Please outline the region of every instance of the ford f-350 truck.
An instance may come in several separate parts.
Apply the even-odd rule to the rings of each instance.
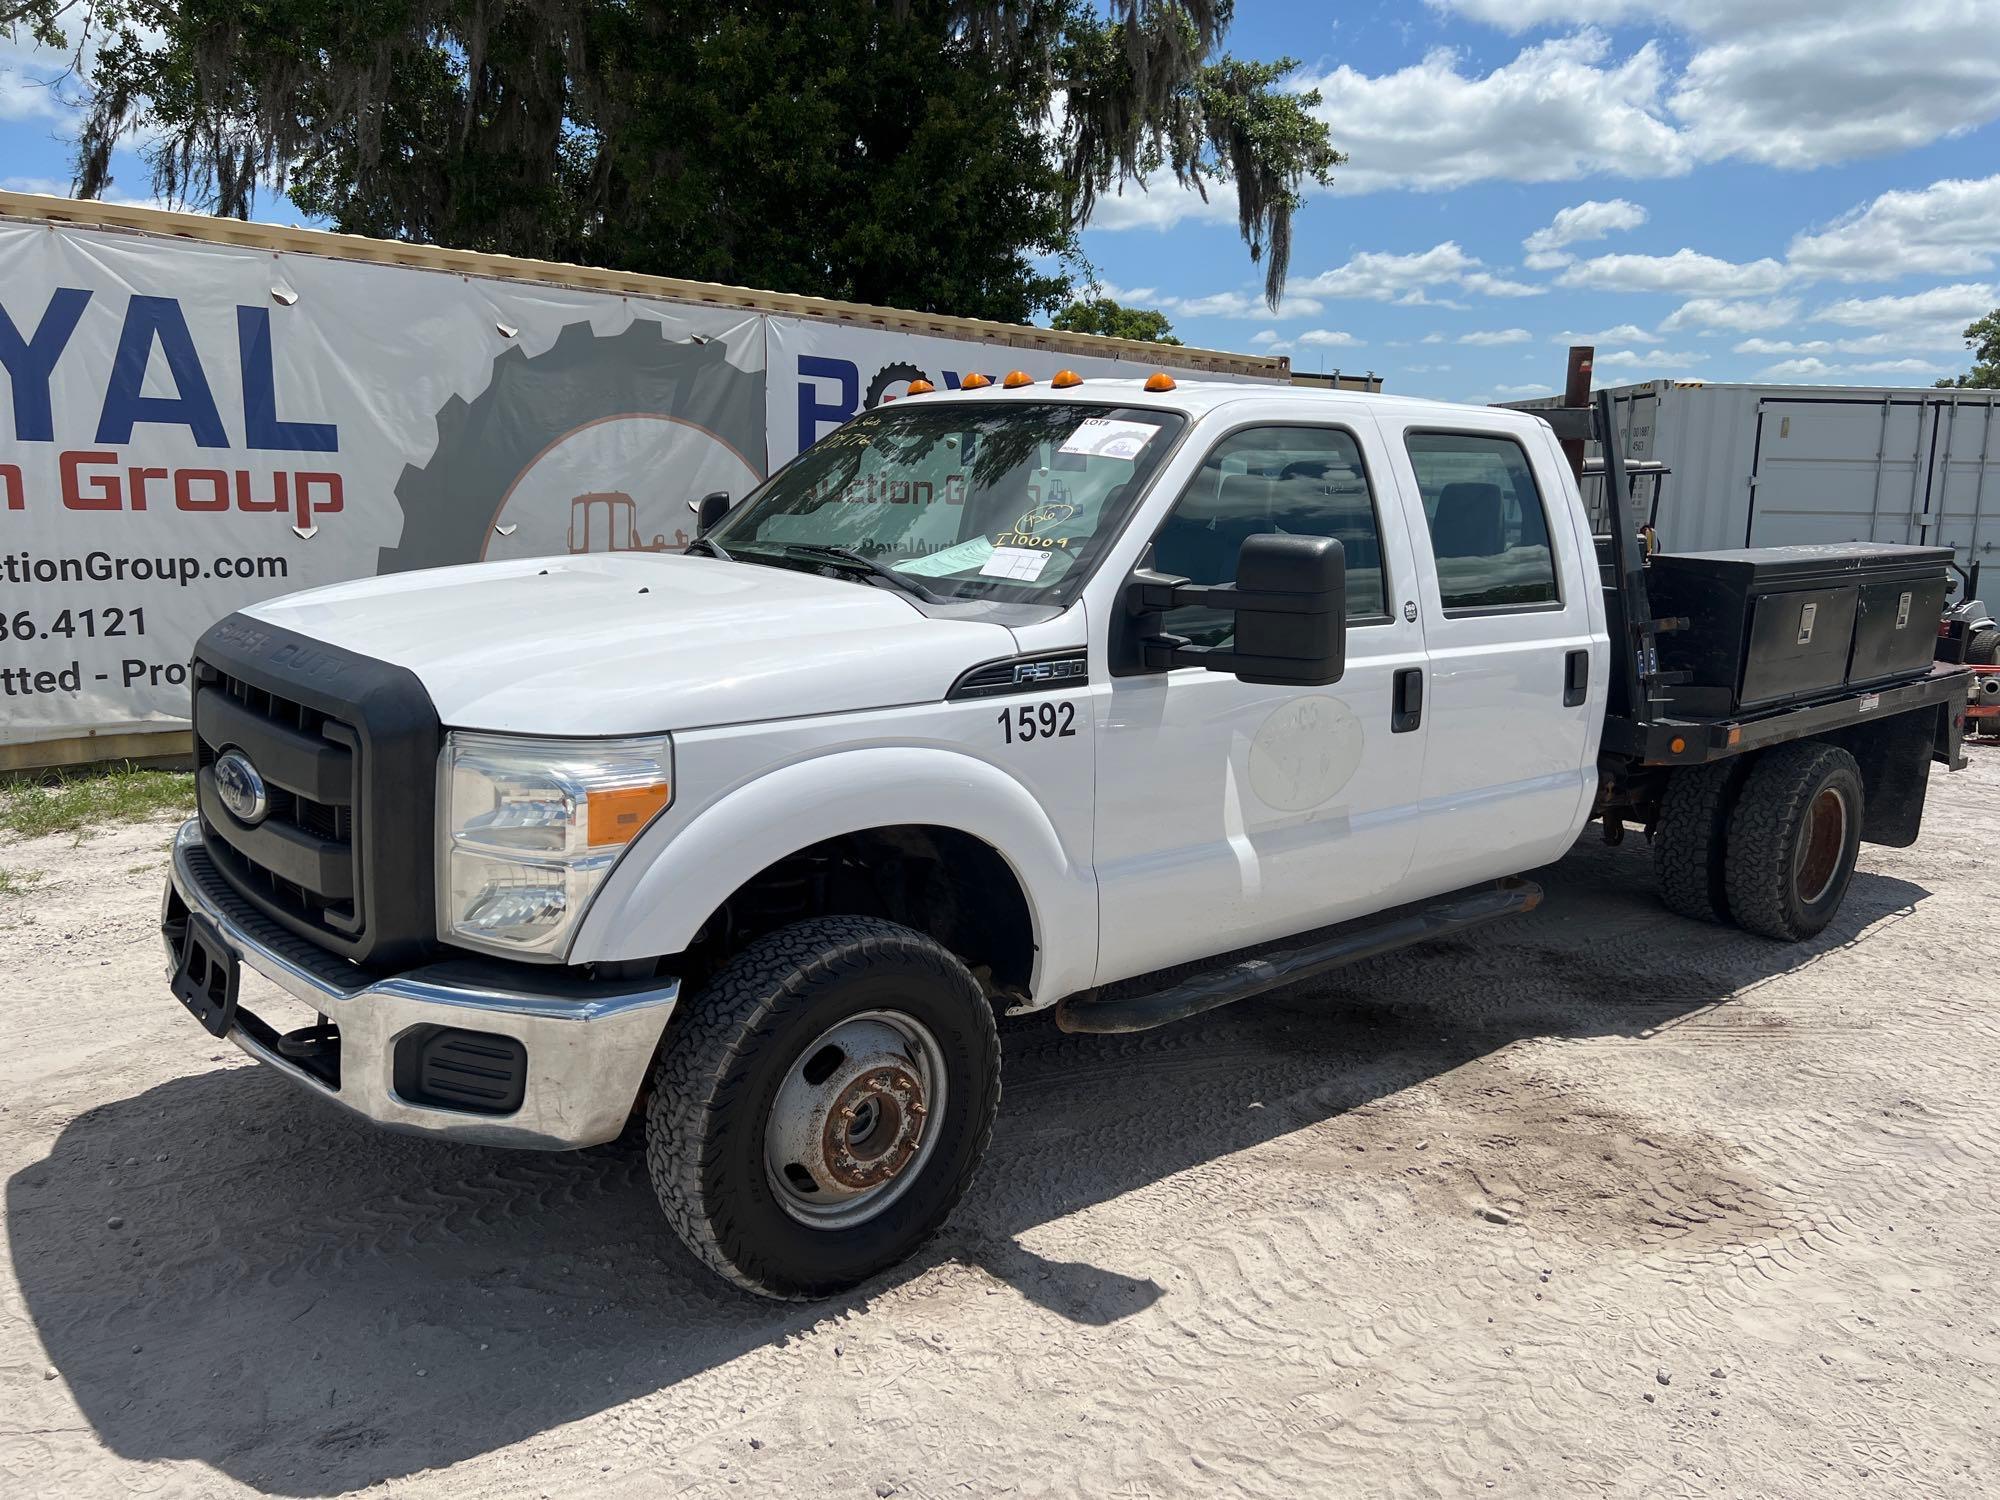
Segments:
[[[1001,1090],[996,1015],[1046,1011],[1074,1032],[1156,1026],[1367,955],[1531,907],[1540,893],[1519,874],[1560,857],[1591,820],[1649,832],[1665,900],[1677,911],[1793,941],[1819,932],[1841,904],[1861,840],[1906,845],[1917,837],[1931,762],[1959,766],[1966,672],[1931,664],[1946,559],[1923,549],[1860,546],[1647,558],[1633,535],[1594,536],[1551,427],[1522,412],[1296,389],[1012,376],[871,410],[816,444],[725,515],[712,504],[691,555],[579,556],[451,568],[343,584],[253,606],[208,630],[193,657],[199,812],[177,835],[162,920],[175,994],[209,1029],[313,1093],[380,1125],[499,1146],[570,1149],[612,1140],[642,1113],[651,1178],[675,1231],[708,1266],[754,1293],[805,1298],[844,1289],[911,1254],[963,1195],[989,1139]],[[245,967],[276,987],[239,1000]]]

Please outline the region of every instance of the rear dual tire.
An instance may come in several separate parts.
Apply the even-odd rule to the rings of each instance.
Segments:
[[[1805,741],[1771,748],[1748,761],[1735,759],[1673,771],[1663,796],[1652,848],[1656,875],[1664,904],[1679,915],[1736,926],[1773,939],[1796,941],[1814,936],[1828,925],[1845,896],[1855,868],[1864,806],[1860,767],[1847,751],[1825,742]]]
[[[1777,747],[1761,755],[1745,778],[1730,816],[1725,872],[1728,907],[1733,920],[1746,930],[1776,939],[1795,941],[1815,936],[1833,919],[1850,885],[1858,852],[1864,803],[1861,773],[1852,755],[1835,745],[1808,741]]]

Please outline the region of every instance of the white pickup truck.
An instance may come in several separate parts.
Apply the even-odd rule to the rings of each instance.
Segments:
[[[380,1125],[507,1147],[576,1148],[612,1140],[642,1113],[651,1176],[672,1225],[697,1257],[751,1292],[805,1298],[846,1288],[911,1254],[964,1194],[992,1131],[1001,1088],[996,1016],[1048,1010],[1076,1032],[1155,1026],[1433,933],[1530,907],[1540,893],[1515,875],[1561,857],[1591,819],[1646,828],[1671,907],[1794,940],[1832,919],[1861,842],[1915,839],[1931,760],[1958,765],[1966,674],[1930,664],[1945,565],[1924,549],[1800,549],[1647,560],[1632,536],[1594,537],[1551,426],[1522,412],[1296,389],[1012,376],[868,411],[811,448],[734,508],[710,496],[692,556],[610,555],[487,564],[363,580],[264,603],[213,626],[193,658],[200,815],[178,834],[162,918],[175,994],[209,1029],[312,1092]],[[238,1000],[243,967],[275,986]],[[1660,614],[1647,589],[1694,601]]]

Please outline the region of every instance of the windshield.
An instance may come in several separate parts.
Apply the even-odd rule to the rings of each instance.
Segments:
[[[1077,403],[960,403],[903,406],[864,413],[816,443],[746,500],[709,534],[735,558],[797,566],[816,565],[812,549],[841,548],[875,562],[938,597],[1016,599],[1059,604],[1083,580],[1096,556],[1114,540],[1125,517],[1185,423],[1179,413]]]

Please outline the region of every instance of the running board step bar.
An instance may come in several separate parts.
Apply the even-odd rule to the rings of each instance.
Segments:
[[[1541,904],[1541,886],[1518,879],[1508,879],[1414,911],[1359,922],[1306,946],[1276,949],[1192,976],[1155,992],[1109,995],[1090,991],[1065,999],[1055,1008],[1058,1027],[1068,1033],[1130,1033],[1165,1025],[1363,960],[1506,916],[1526,913]]]

